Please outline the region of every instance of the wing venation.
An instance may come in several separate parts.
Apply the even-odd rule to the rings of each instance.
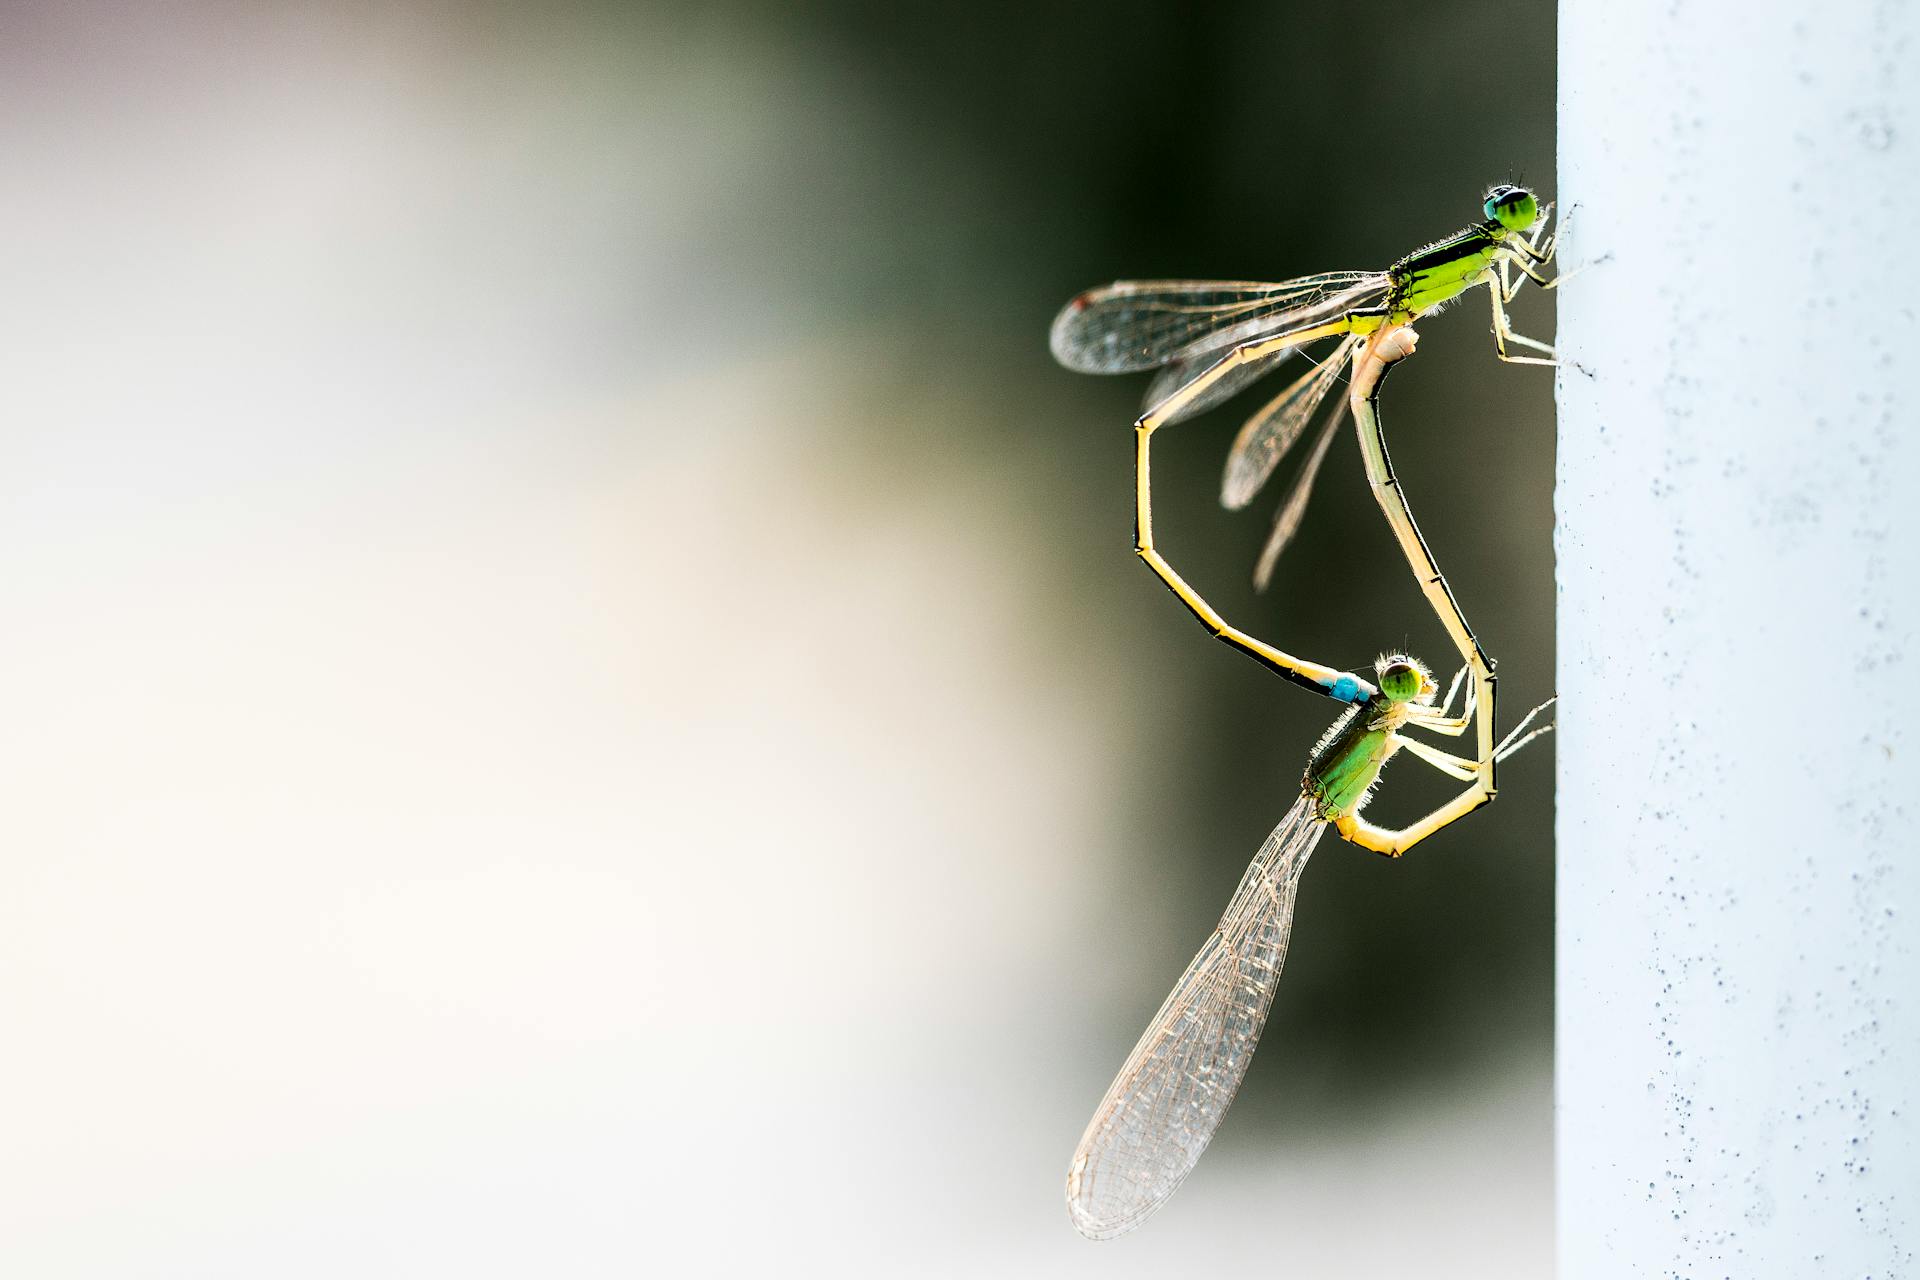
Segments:
[[[1218,925],[1180,978],[1115,1078],[1076,1149],[1067,1182],[1068,1209],[1077,1229],[1091,1238],[1107,1238],[1133,1229],[1170,1196],[1195,1165],[1221,1121],[1242,1080],[1266,1020],[1285,957],[1299,877],[1325,826],[1304,795],[1269,835],[1254,858]]]

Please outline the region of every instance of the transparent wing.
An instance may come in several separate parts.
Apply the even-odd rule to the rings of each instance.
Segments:
[[[1227,400],[1251,383],[1263,377],[1299,351],[1298,347],[1288,346],[1230,368],[1180,409],[1162,419],[1162,425],[1183,421]],[[1153,379],[1143,400],[1143,411],[1153,409],[1232,353],[1232,345],[1222,348],[1205,350],[1190,357],[1179,357],[1164,365]]]
[[[1300,873],[1325,827],[1307,797],[1302,797],[1262,844],[1217,927],[1177,983],[1121,1069],[1079,1143],[1067,1179],[1068,1210],[1078,1231],[1091,1238],[1109,1238],[1133,1229],[1170,1196],[1197,1162],[1233,1099],[1262,1031],[1284,960]]]
[[[1318,314],[1347,308],[1387,289],[1387,277],[1377,272],[1334,272],[1281,283],[1198,281],[1123,281],[1091,290],[1072,299],[1055,318],[1049,340],[1055,359],[1072,370],[1091,373],[1138,372],[1182,358],[1202,370],[1213,362],[1203,357],[1257,337],[1300,325]]]
[[[1282,457],[1299,438],[1328,392],[1334,387],[1361,339],[1350,336],[1320,363],[1266,404],[1243,425],[1231,448],[1223,478],[1221,501],[1230,509],[1243,508],[1265,484]]]
[[[1306,463],[1296,477],[1278,512],[1267,542],[1257,563],[1253,580],[1256,591],[1266,590],[1279,556],[1295,534],[1303,518],[1312,487],[1339,425],[1345,418],[1345,404],[1339,404],[1329,413]]]

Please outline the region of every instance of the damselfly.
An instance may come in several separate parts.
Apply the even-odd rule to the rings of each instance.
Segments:
[[[1384,505],[1395,502],[1413,541],[1402,543],[1418,575],[1427,571],[1438,590],[1429,592],[1465,662],[1438,706],[1435,684],[1421,664],[1401,654],[1380,658],[1372,681],[1288,654],[1231,626],[1174,571],[1153,545],[1149,457],[1150,427],[1139,429],[1136,550],[1212,634],[1299,684],[1348,706],[1311,753],[1299,797],[1260,848],[1214,931],[1180,979],[1123,1065],[1079,1143],[1066,1181],[1069,1212],[1077,1229],[1095,1239],[1132,1230],[1170,1196],[1197,1162],[1235,1096],[1263,1027],[1285,956],[1300,874],[1327,827],[1354,844],[1394,857],[1495,797],[1495,765],[1546,729],[1526,730],[1547,704],[1536,707],[1498,744],[1492,739],[1495,705],[1492,663],[1479,648],[1398,497],[1379,424],[1376,392],[1388,367],[1414,349],[1411,329],[1383,328],[1360,349],[1348,401],[1361,429],[1368,475]],[[1359,816],[1384,764],[1402,749],[1470,787],[1407,827],[1390,830]],[[1457,756],[1407,734],[1412,728],[1457,738],[1478,720],[1475,758]],[[1459,715],[1450,710],[1467,675],[1472,677]]]
[[[1070,301],[1053,322],[1050,349],[1063,366],[1087,373],[1126,373],[1158,368],[1137,425],[1150,431],[1219,404],[1282,363],[1288,355],[1318,340],[1340,338],[1337,348],[1248,418],[1232,445],[1222,484],[1222,503],[1240,509],[1257,495],[1367,337],[1389,326],[1405,324],[1484,284],[1490,296],[1496,351],[1502,361],[1554,365],[1552,347],[1512,331],[1504,308],[1527,278],[1552,289],[1561,278],[1543,273],[1553,259],[1558,236],[1546,234],[1551,216],[1524,187],[1498,186],[1484,201],[1485,220],[1409,255],[1382,272],[1338,271],[1279,283],[1192,281],[1122,281],[1086,292]],[[1279,554],[1296,529],[1341,415],[1337,409],[1329,415],[1276,517],[1255,573],[1255,584],[1264,588]],[[1513,354],[1510,344],[1543,354]]]

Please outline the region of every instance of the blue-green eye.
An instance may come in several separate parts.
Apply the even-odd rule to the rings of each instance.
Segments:
[[[1384,660],[1378,669],[1379,688],[1389,701],[1397,703],[1410,701],[1419,695],[1426,686],[1427,679],[1424,671],[1410,659],[1396,656]]]
[[[1526,231],[1538,220],[1539,208],[1535,195],[1524,188],[1504,185],[1495,188],[1488,194],[1484,207],[1487,218],[1513,231]]]

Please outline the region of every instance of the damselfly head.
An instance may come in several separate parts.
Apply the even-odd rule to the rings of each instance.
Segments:
[[[1403,703],[1418,699],[1430,701],[1438,689],[1427,670],[1417,660],[1402,654],[1381,655],[1376,664],[1377,683],[1381,692],[1392,703]]]
[[[1539,217],[1539,207],[1535,195],[1524,187],[1501,185],[1493,188],[1487,195],[1484,207],[1487,218],[1512,231],[1523,232],[1531,228]]]

